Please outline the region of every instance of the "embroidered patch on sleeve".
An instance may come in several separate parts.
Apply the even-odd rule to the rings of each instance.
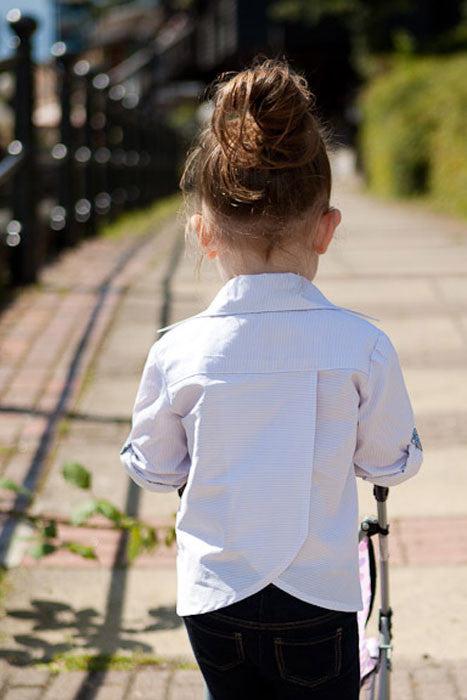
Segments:
[[[423,451],[422,444],[417,431],[415,427],[413,430],[411,441],[417,448]]]

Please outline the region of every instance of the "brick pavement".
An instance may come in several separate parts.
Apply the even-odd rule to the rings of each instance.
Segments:
[[[111,671],[88,674],[84,671],[70,671],[62,673],[56,673],[46,670],[14,668],[4,666],[0,668],[0,691],[2,700],[66,700],[81,691],[81,700],[141,700],[149,697],[160,700],[198,700],[203,694],[203,681],[198,671],[189,669],[183,670],[160,668],[143,668],[130,671]]]
[[[393,519],[390,525],[391,543],[391,564],[396,566],[407,565],[451,565],[467,564],[467,517],[444,517]],[[28,567],[58,567],[70,565],[87,568],[118,566],[124,565],[126,560],[123,552],[118,551],[120,533],[110,527],[104,518],[95,517],[89,520],[90,527],[75,527],[65,524],[58,524],[58,542],[70,540],[86,544],[93,544],[97,560],[78,558],[67,550],[58,550],[53,554],[37,562],[25,553],[22,565]],[[176,557],[176,546],[174,542],[170,548],[159,546],[156,552],[141,554],[132,566],[145,568],[173,565]],[[148,519],[148,524],[160,529],[161,534],[173,526],[173,519],[161,520]],[[46,513],[50,518],[55,516],[51,513]]]
[[[388,504],[391,523],[391,574],[396,602],[393,700],[467,699],[465,633],[467,622],[460,585],[467,561],[467,515],[461,485],[467,435],[464,402],[459,391],[467,379],[463,362],[467,324],[466,229],[454,220],[367,198],[352,187],[342,186],[337,198],[344,211],[344,230],[319,275],[324,292],[337,303],[356,308],[381,318],[400,352],[427,457],[426,476],[418,485],[395,489]],[[59,472],[64,459],[78,459],[92,468],[96,492],[137,511],[159,526],[172,523],[177,497],[156,500],[148,493],[136,495],[116,467],[116,452],[129,427],[129,413],[143,359],[158,327],[195,313],[209,301],[219,284],[211,277],[194,286],[191,262],[174,258],[178,229],[170,222],[155,237],[90,240],[62,257],[43,272],[40,286],[23,291],[0,316],[0,473],[22,481],[36,464],[30,481],[38,487],[37,510],[64,517],[84,495],[63,487]],[[174,547],[138,559],[126,574],[119,534],[108,528],[72,528],[63,524],[59,536],[96,544],[99,561],[85,561],[61,551],[33,566],[22,547],[16,555],[23,568],[10,571],[0,643],[0,700],[58,700],[203,698],[200,672],[180,669],[177,660],[190,660],[184,633],[174,615]],[[130,654],[141,646],[150,654],[168,658],[167,665],[103,674],[74,671],[55,673],[31,665],[71,646],[75,653],[107,651]],[[395,244],[407,250],[396,269],[390,267],[383,238],[369,238],[369,221],[382,219]],[[152,597],[139,601],[130,593],[152,587]],[[374,511],[372,500],[362,495],[364,513]],[[355,238],[353,246],[345,242],[348,229]],[[411,236],[396,233],[405,226]]]
[[[70,700],[80,693],[81,700],[182,700],[200,700],[205,692],[203,682],[199,671],[174,669],[159,667],[142,667],[127,671],[111,671],[88,674],[84,671],[53,672],[48,670],[15,668],[0,665],[0,697],[4,700]],[[467,700],[467,670],[464,662],[439,663],[431,659],[425,659],[417,664],[409,663],[405,660],[397,660],[392,676],[392,697],[396,700]]]
[[[96,239],[68,252],[54,265],[42,271],[40,289],[27,290],[16,299],[2,316],[0,327],[0,352],[2,359],[2,372],[0,388],[0,399],[2,406],[2,426],[0,434],[0,473],[21,482],[26,478],[29,467],[40,444],[47,422],[61,397],[66,392],[66,404],[71,405],[81,385],[89,361],[102,339],[119,299],[119,291],[138,270],[145,255],[144,245],[138,240],[139,251],[133,242]],[[133,252],[135,259],[132,264],[116,276],[108,293],[102,295],[102,287],[113,271],[118,269],[121,259]],[[86,339],[76,372],[70,377],[70,366]],[[100,296],[103,301],[97,317],[91,315]]]

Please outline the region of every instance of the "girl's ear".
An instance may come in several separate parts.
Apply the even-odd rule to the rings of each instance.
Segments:
[[[202,218],[200,214],[195,214],[190,217],[190,227],[195,231],[198,238],[200,238],[202,226]]]
[[[326,252],[334,234],[335,230],[340,223],[342,218],[340,210],[331,207],[327,212],[323,213],[320,220],[316,234],[314,244],[314,249],[320,256]]]
[[[195,231],[201,246],[204,250],[208,258],[213,259],[217,255],[217,251],[213,250],[209,250],[212,242],[212,237],[209,233],[205,224],[203,218],[201,214],[193,214],[190,219],[190,225]]]
[[[190,219],[190,224],[192,228],[196,233],[197,236],[200,243],[203,248],[207,247],[209,243],[209,237],[207,233],[206,226],[204,225],[203,218],[201,214],[193,214]]]

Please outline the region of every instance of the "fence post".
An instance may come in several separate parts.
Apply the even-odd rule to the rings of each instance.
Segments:
[[[94,235],[96,232],[96,212],[95,201],[97,193],[96,174],[96,165],[94,156],[95,150],[95,136],[93,128],[93,119],[95,112],[95,97],[92,82],[92,76],[89,65],[84,78],[85,82],[86,117],[85,128],[85,140],[88,156],[85,172],[85,196],[90,206],[87,227],[87,235]]]
[[[56,61],[60,84],[59,91],[59,97],[61,109],[60,134],[60,143],[56,144],[52,150],[52,155],[59,163],[58,207],[54,229],[61,232],[58,242],[59,248],[75,245],[78,239],[77,225],[74,217],[75,194],[75,180],[73,130],[71,122],[71,96],[72,86],[71,63],[74,58],[67,53],[67,48],[64,42],[57,42],[52,47],[51,52]]]
[[[101,216],[107,216],[111,210],[112,200],[109,193],[110,189],[109,184],[110,175],[109,170],[109,163],[111,155],[109,147],[109,127],[108,123],[109,117],[107,89],[110,83],[109,76],[105,73],[100,72],[93,78],[92,85],[98,106],[98,111],[95,115],[95,120],[93,126],[96,132],[95,136],[98,146],[95,152],[94,157],[96,165],[97,191],[94,204],[96,213]]]
[[[94,146],[92,126],[94,101],[93,96],[91,67],[89,62],[83,59],[78,61],[72,69],[76,80],[80,80],[83,93],[83,104],[86,116],[84,123],[81,128],[80,142],[81,144],[74,154],[74,165],[79,175],[80,186],[79,199],[75,205],[75,217],[78,222],[85,226],[85,235],[91,235],[96,232],[95,209],[95,198],[96,194],[95,175]]]
[[[31,17],[22,15],[19,10],[12,10],[6,16],[11,29],[17,35],[17,47],[16,82],[14,99],[15,123],[15,140],[19,142],[24,150],[24,160],[13,180],[13,219],[8,225],[17,235],[18,244],[11,249],[11,280],[14,285],[35,282],[39,263],[37,258],[38,252],[36,209],[36,164],[35,133],[33,123],[34,95],[33,70],[31,55],[31,38],[37,27],[37,22]]]

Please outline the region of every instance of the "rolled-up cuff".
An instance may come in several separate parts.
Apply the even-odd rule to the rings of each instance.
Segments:
[[[380,486],[391,487],[403,482],[416,475],[419,470],[423,460],[423,451],[413,443],[409,443],[406,456],[390,467],[376,468],[372,471],[362,469],[356,465],[355,472],[357,476],[374,484]]]
[[[175,490],[180,487],[180,484],[173,485],[158,482],[147,476],[145,462],[141,459],[130,443],[125,444],[120,453],[120,458],[123,466],[133,481],[140,487],[149,491],[164,493]]]

